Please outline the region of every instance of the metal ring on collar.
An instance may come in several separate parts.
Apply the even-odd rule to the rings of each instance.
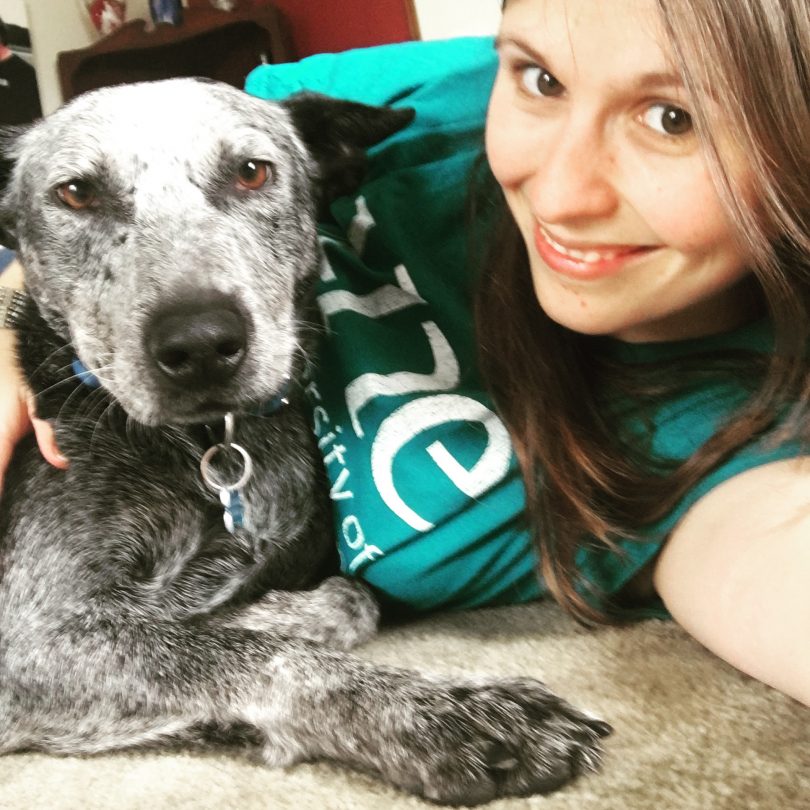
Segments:
[[[223,445],[228,449],[233,443],[232,441],[234,432],[234,417],[232,412],[227,412],[224,417],[224,434]]]
[[[228,445],[218,444],[211,447],[203,454],[200,464],[200,469],[203,480],[214,491],[241,489],[245,485],[252,475],[252,460],[249,454],[241,445],[232,442]],[[236,450],[242,456],[244,467],[241,477],[234,484],[225,484],[218,482],[211,472],[211,461],[218,452],[230,449]]]

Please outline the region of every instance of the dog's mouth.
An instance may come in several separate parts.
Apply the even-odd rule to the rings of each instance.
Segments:
[[[165,410],[156,415],[159,423],[170,425],[190,425],[212,423],[220,421],[229,413],[238,414],[247,414],[255,412],[254,403],[239,402],[215,399],[217,400],[207,400],[187,408],[181,408],[173,407],[169,410]]]
[[[193,409],[191,413],[217,413],[222,414],[236,410],[240,410],[243,406],[236,402],[228,400],[214,399],[206,399]]]
[[[237,403],[224,400],[210,399],[202,402],[185,413],[178,414],[179,420],[187,423],[206,422],[222,419],[228,413],[237,413],[243,411],[243,406]]]
[[[161,424],[187,425],[213,423],[221,420],[228,414],[259,416],[269,416],[282,409],[289,401],[289,384],[285,382],[277,392],[259,400],[254,399],[209,397],[185,405],[175,399],[169,407],[161,408],[154,416],[154,421]]]

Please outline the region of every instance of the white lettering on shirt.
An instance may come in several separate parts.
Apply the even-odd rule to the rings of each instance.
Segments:
[[[427,430],[454,421],[477,422],[485,428],[487,435],[487,444],[483,453],[471,469],[464,468],[440,441],[433,442],[427,449],[428,454],[456,487],[470,498],[478,497],[504,477],[508,471],[511,451],[508,433],[500,420],[485,406],[473,399],[455,394],[443,394],[415,399],[401,406],[382,422],[373,443],[371,461],[373,476],[381,496],[390,509],[415,530],[424,532],[433,528],[433,524],[419,515],[414,508],[408,506],[398,492],[393,476],[394,459],[399,451],[409,442]]]
[[[368,371],[349,381],[345,388],[345,400],[352,428],[357,438],[364,439],[363,410],[380,397],[427,394],[404,403],[387,416],[371,438],[370,460],[373,480],[382,500],[391,511],[416,531],[427,532],[435,525],[422,514],[420,504],[406,503],[395,482],[395,459],[403,448],[427,431],[455,421],[474,423],[484,429],[487,444],[471,467],[465,467],[443,442],[435,441],[426,448],[427,454],[451,484],[468,498],[478,498],[508,474],[512,450],[506,429],[496,414],[477,400],[454,392],[460,383],[461,373],[457,357],[447,339],[434,320],[421,321],[419,340],[426,341],[435,365],[431,373],[404,370],[385,374]],[[426,304],[405,266],[400,264],[393,269],[397,284],[385,284],[363,296],[344,290],[329,290],[318,296],[318,303],[327,320],[342,312],[350,311],[372,319],[379,319],[412,307]],[[345,445],[336,443],[337,427],[329,424],[329,415],[321,405],[315,411],[316,432],[333,485],[330,494],[333,500],[351,501],[356,496],[348,486],[351,479],[350,465]],[[354,513],[343,518],[341,530],[345,544],[356,554],[348,563],[348,570],[354,572],[363,563],[385,555],[381,549],[368,543],[359,517]],[[376,225],[364,197],[356,200],[357,212],[349,228],[348,240],[358,254],[363,253],[369,231]],[[322,274],[323,281],[337,280],[330,265]],[[410,341],[417,336],[403,335],[403,341]]]

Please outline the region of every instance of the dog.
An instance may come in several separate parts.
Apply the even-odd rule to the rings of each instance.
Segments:
[[[375,634],[380,612],[374,597],[361,583],[338,576],[326,481],[302,396],[318,330],[313,289],[321,261],[315,218],[331,199],[356,187],[365,167],[365,150],[408,124],[413,111],[371,107],[307,93],[273,104],[216,82],[181,79],[101,89],[81,96],[5,141],[6,186],[0,193],[0,241],[15,246],[24,265],[29,299],[18,320],[19,356],[40,416],[53,421],[58,443],[71,465],[63,472],[44,463],[31,436],[18,446],[7,476],[0,517],[0,753],[31,749],[63,754],[85,754],[132,746],[248,736],[271,767],[324,758],[377,776],[403,789],[441,803],[472,805],[501,796],[547,792],[598,765],[607,724],[583,714],[531,679],[443,679],[408,670],[374,665],[347,651]]]

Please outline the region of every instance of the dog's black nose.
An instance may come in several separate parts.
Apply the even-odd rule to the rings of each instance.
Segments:
[[[245,356],[247,344],[247,330],[243,317],[233,309],[219,304],[202,305],[182,305],[163,310],[153,318],[148,331],[147,344],[148,352],[161,375],[173,382],[194,387],[224,384],[235,374]]]

